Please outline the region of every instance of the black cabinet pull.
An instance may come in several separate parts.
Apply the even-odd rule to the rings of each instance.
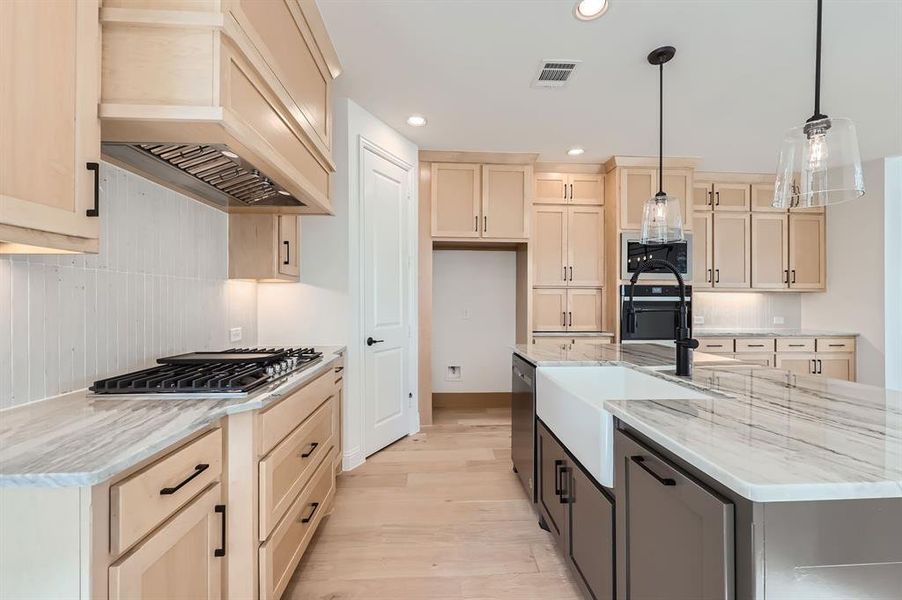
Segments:
[[[569,199],[572,200],[573,198],[573,184],[569,184],[570,192]]]
[[[309,444],[309,450],[306,452],[300,454],[300,458],[307,458],[311,456],[315,451],[319,444],[318,442],[313,442]]]
[[[283,263],[283,265],[289,265],[290,263],[290,243],[288,240],[284,240],[283,242],[286,248],[286,257]]]
[[[367,346],[372,346],[376,344],[384,342],[384,340],[379,339],[375,339],[372,337],[368,337],[366,341]]]
[[[339,373],[343,371],[344,367],[342,366],[336,366],[334,370],[335,373]]]
[[[716,193],[715,191],[716,199],[715,206],[719,206],[720,204],[720,194],[718,190]]]
[[[810,359],[809,369],[809,373],[812,374],[817,374],[817,364],[815,359]]]
[[[818,371],[817,369],[817,374],[821,374],[823,373],[822,368],[822,359],[817,359],[817,365]]]
[[[226,513],[226,505],[215,505],[215,512],[221,514],[221,547],[214,550],[214,557],[224,557],[226,554],[227,526]]]
[[[566,466],[562,466],[561,470],[560,468],[561,491],[559,495],[559,502],[562,504],[567,504],[570,502],[569,483],[566,490],[563,483],[567,480],[566,475],[570,469]]]
[[[160,495],[171,495],[175,493],[180,489],[202,473],[204,471],[209,468],[210,464],[199,464],[195,466],[195,471],[189,476],[177,485],[174,487],[167,487],[160,490]]]
[[[712,269],[707,269],[707,277],[706,281],[708,282],[712,282],[713,280],[713,276]]]
[[[713,194],[714,193],[707,189],[706,194],[706,205],[714,206],[713,205]]]
[[[784,283],[789,284],[790,280],[789,271],[787,268],[785,271],[784,269]]]
[[[93,186],[94,204],[93,208],[87,209],[86,212],[86,216],[91,217],[99,217],[99,163],[95,162],[87,162],[86,165],[87,170],[92,171],[94,184]]]
[[[660,483],[665,486],[675,486],[676,484],[675,480],[671,478],[666,478],[662,477],[650,469],[645,463],[645,458],[642,456],[631,456],[630,459]]]
[[[562,492],[561,485],[561,472],[565,461],[559,459],[554,461],[555,481],[555,494],[559,496]]]
[[[475,218],[474,229],[475,233],[479,231],[478,226],[478,215],[477,215],[473,218]]]
[[[569,312],[568,310],[569,322],[569,326],[572,327],[573,325],[572,312]]]
[[[766,346],[763,344],[748,344],[749,347],[760,348],[762,348]]]
[[[793,269],[791,271],[791,283],[794,284],[796,283],[796,271],[797,270]]]
[[[567,266],[563,266],[563,281],[567,281]]]
[[[715,269],[715,283],[719,283],[720,280],[719,269]]]
[[[310,522],[321,504],[319,502],[315,502],[310,504],[310,506],[312,509],[307,516],[300,519],[300,523],[304,524]]]
[[[569,281],[573,282],[573,267],[571,266],[569,266]]]
[[[487,216],[484,215],[484,221],[483,232],[486,233],[487,231]]]
[[[565,327],[566,327],[566,311],[564,312],[562,312],[562,326]]]

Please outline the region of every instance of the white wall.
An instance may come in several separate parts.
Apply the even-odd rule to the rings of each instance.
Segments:
[[[191,350],[223,349],[229,346],[229,327],[243,327],[243,344],[256,344],[256,283],[227,280],[228,215],[104,162],[100,170],[101,248],[99,255],[24,255],[0,257],[0,407],[6,407],[83,388],[100,378],[150,366],[158,357]]]
[[[363,462],[362,341],[359,312],[355,303],[359,296],[359,258],[360,223],[358,170],[360,139],[364,138],[413,166],[412,224],[416,224],[416,194],[418,147],[349,99],[337,93],[333,96],[333,156],[337,171],[332,175],[334,217],[302,217],[301,222],[302,249],[300,283],[271,283],[258,285],[259,344],[337,344],[349,346],[345,364],[344,433],[344,469],[352,469]],[[417,421],[416,356],[414,351],[412,368],[413,418]],[[416,243],[416,227],[411,230],[412,243]],[[412,268],[416,274],[415,252]],[[416,301],[415,285],[411,292]],[[416,319],[411,325],[416,332]]]
[[[863,167],[867,193],[863,198],[827,207],[827,291],[823,293],[804,294],[802,300],[802,326],[807,328],[854,331],[860,333],[857,348],[857,381],[880,386],[885,386],[885,358],[884,354],[886,333],[884,302],[885,260],[885,160],[881,159],[864,163]],[[902,302],[897,296],[895,302]]]
[[[515,309],[516,295],[516,253],[503,251],[442,250],[433,252],[432,378],[434,392],[509,392],[511,388],[510,367],[510,347],[515,343],[516,329]],[[448,381],[446,377],[448,365],[461,366],[459,381]]]
[[[801,328],[801,294],[793,293],[731,293],[694,291],[692,301],[694,327],[703,328],[733,328],[738,329],[777,328]],[[775,318],[783,318],[783,324],[775,323]],[[698,317],[703,317],[704,323],[698,323]]]
[[[885,387],[902,391],[902,156],[886,159],[884,184],[885,190],[884,208],[885,212],[885,270],[885,348],[886,360]]]

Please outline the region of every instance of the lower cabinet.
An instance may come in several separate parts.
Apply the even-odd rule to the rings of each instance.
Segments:
[[[132,600],[166,598],[186,598],[212,600],[221,598],[222,571],[225,552],[225,506],[221,504],[221,485],[216,482],[124,557],[109,567],[109,599],[114,600]]]
[[[618,574],[621,578],[619,598],[685,600],[734,599],[734,507],[732,503],[689,477],[676,467],[618,430],[615,435],[618,555]]]
[[[588,476],[541,422],[537,423],[539,473],[539,509],[548,527],[587,598],[595,600],[615,598],[614,575],[614,503],[612,498]]]

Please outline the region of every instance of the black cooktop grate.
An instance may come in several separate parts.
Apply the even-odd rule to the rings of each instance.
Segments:
[[[231,349],[221,353],[201,353],[211,359],[203,361],[196,360],[166,364],[122,375],[96,381],[90,389],[97,394],[211,393],[239,393],[248,392],[269,382],[312,365],[323,356],[312,348],[267,348],[263,349]],[[239,361],[234,358],[237,353],[247,353],[255,356],[247,361]],[[227,361],[218,361],[214,358],[219,354],[228,357]],[[271,354],[271,359],[259,360],[260,354]]]

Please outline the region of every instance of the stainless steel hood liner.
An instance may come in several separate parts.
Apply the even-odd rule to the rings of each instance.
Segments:
[[[137,144],[103,143],[103,151],[108,155],[134,165],[155,176],[187,189],[226,207],[233,206],[258,207],[297,207],[306,205],[224,145],[143,143]]]

